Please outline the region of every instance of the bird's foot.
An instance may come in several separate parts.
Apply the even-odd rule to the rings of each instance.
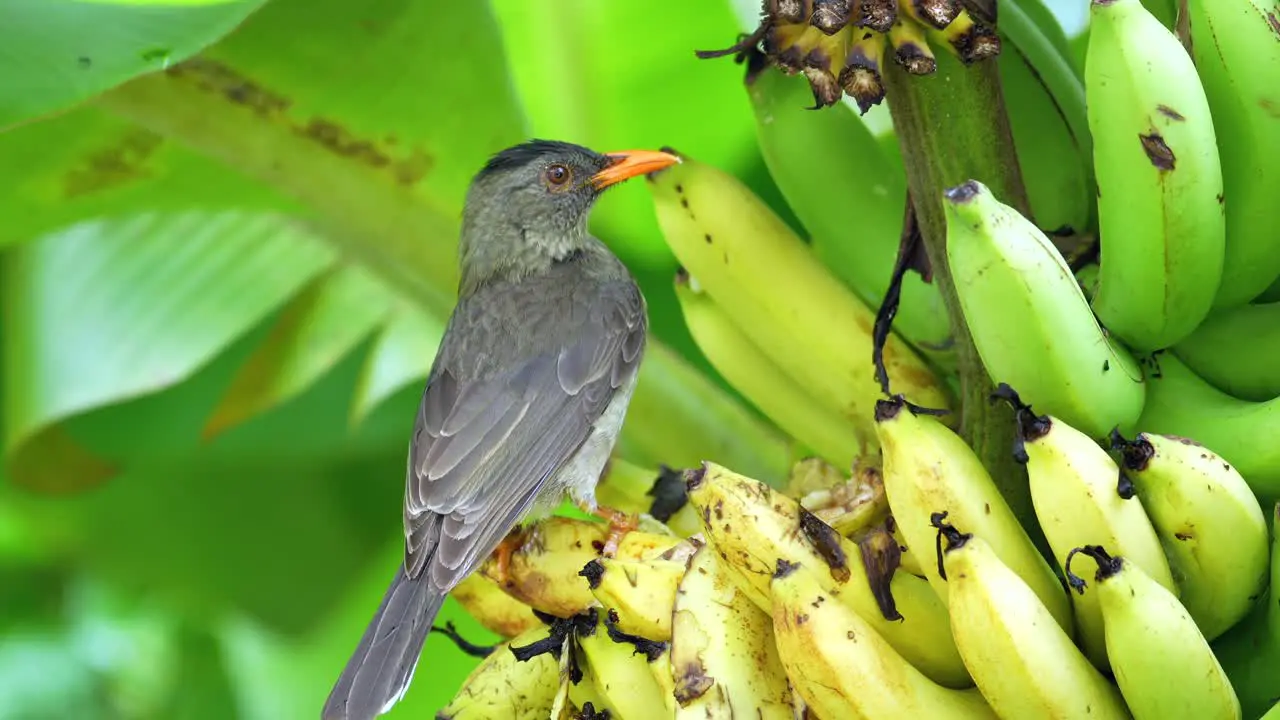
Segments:
[[[639,528],[639,515],[628,513],[605,507],[598,507],[590,512],[595,516],[607,521],[609,525],[609,532],[602,553],[605,557],[613,557],[616,553],[621,540],[629,533]]]

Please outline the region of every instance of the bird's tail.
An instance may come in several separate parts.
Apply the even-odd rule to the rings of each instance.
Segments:
[[[401,699],[411,680],[427,635],[446,595],[433,588],[427,572],[414,579],[409,578],[401,564],[372,620],[360,640],[355,651],[340,675],[324,706],[321,720],[371,720],[387,711]]]

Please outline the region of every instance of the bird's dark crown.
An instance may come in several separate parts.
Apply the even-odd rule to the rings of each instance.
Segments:
[[[496,173],[525,166],[539,159],[586,156],[593,157],[599,155],[585,147],[562,141],[534,139],[505,149],[493,155],[477,174],[477,179]]]

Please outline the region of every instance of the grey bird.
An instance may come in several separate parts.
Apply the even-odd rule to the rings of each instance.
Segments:
[[[421,396],[409,446],[403,507],[404,557],[381,603],[323,707],[323,720],[369,720],[390,710],[408,689],[433,620],[450,590],[488,558],[516,527],[552,513],[566,497],[582,508],[625,526],[622,514],[597,506],[593,493],[621,428],[647,341],[647,303],[626,266],[586,228],[590,210],[603,191],[619,182],[680,162],[666,152],[636,151],[603,154],[565,142],[534,140],[496,153],[473,178],[465,203],[459,248],[461,277],[456,303]]]

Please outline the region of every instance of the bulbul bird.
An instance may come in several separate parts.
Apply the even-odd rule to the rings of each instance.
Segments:
[[[592,206],[609,186],[680,162],[675,155],[650,150],[602,154],[565,142],[535,140],[497,152],[476,175],[469,188],[462,219],[458,298],[427,379],[409,444],[403,509],[404,557],[381,603],[327,699],[323,720],[369,720],[390,710],[407,691],[435,616],[450,590],[493,554],[501,572],[513,546],[503,541],[524,524],[551,514],[567,496],[579,507],[611,521],[611,543],[634,526],[635,518],[597,505],[594,492],[624,420],[647,342],[647,303],[626,266],[586,228]]]

